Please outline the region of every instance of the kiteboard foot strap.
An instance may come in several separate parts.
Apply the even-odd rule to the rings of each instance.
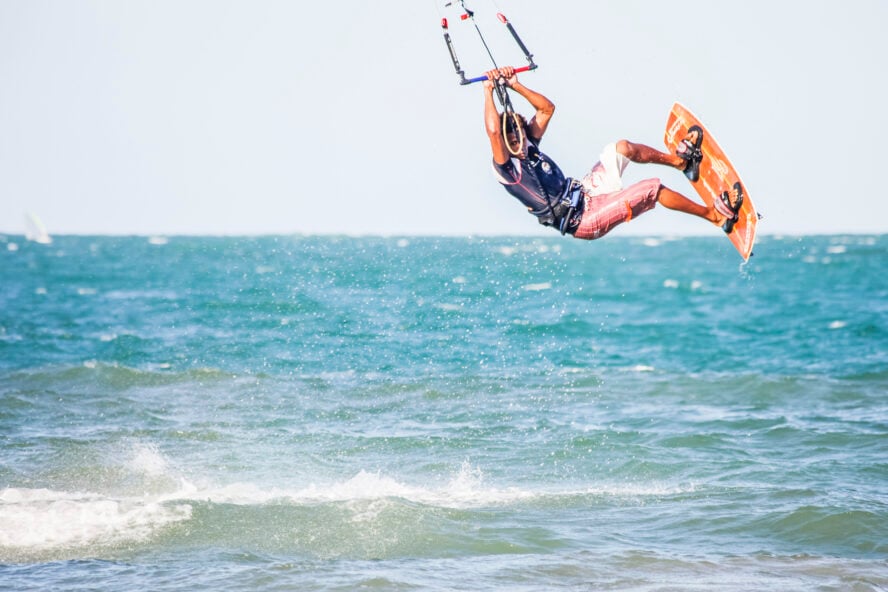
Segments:
[[[733,184],[733,191],[734,195],[733,200],[731,195],[728,191],[724,191],[714,202],[715,209],[722,215],[728,217],[722,228],[724,232],[730,234],[739,218],[739,211],[742,206],[744,198],[743,189],[740,181]]]
[[[696,182],[699,178],[699,170],[703,155],[701,149],[704,132],[699,126],[693,125],[688,131],[687,135],[678,145],[676,152],[678,156],[686,161],[686,165],[683,171],[686,177],[692,182]]]

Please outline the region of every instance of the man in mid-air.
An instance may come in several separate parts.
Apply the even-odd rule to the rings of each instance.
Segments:
[[[703,131],[697,127],[691,128],[676,154],[665,153],[645,145],[623,140],[605,146],[599,160],[581,180],[567,178],[553,160],[537,148],[556,108],[548,98],[520,83],[512,66],[489,71],[483,85],[485,94],[484,113],[486,130],[491,144],[495,172],[500,182],[508,192],[522,202],[541,224],[554,227],[577,238],[592,240],[602,237],[615,227],[651,209],[659,202],[665,207],[705,219],[729,232],[736,219],[743,199],[739,189],[719,202],[702,205],[662,185],[657,178],[647,179],[623,188],[622,174],[629,162],[659,164],[682,170],[692,182],[697,182],[702,154],[700,149]],[[530,103],[536,112],[529,122],[516,113],[498,111],[493,97],[497,84],[502,84],[515,91]]]

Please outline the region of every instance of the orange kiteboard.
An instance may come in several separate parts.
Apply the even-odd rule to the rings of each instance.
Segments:
[[[755,240],[757,223],[759,218],[746,187],[725,154],[707,129],[689,110],[679,103],[675,103],[670,112],[667,122],[664,141],[668,149],[674,154],[678,145],[686,136],[692,126],[699,126],[703,131],[703,139],[701,149],[703,156],[700,166],[699,180],[691,184],[707,205],[711,205],[715,200],[719,200],[724,192],[731,193],[735,183],[740,183],[743,194],[743,201],[733,228],[727,235],[745,262],[751,256]]]

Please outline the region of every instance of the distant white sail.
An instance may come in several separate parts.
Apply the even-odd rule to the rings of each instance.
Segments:
[[[43,244],[50,244],[52,240],[41,220],[34,213],[26,213],[26,236],[27,240]]]

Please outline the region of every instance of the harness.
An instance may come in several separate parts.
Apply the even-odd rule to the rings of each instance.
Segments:
[[[537,180],[537,184],[540,188],[542,196],[545,200],[547,211],[540,215],[536,215],[539,223],[545,226],[555,227],[564,235],[573,227],[577,226],[583,210],[584,202],[583,183],[570,177],[565,177],[564,189],[558,197],[553,199],[545,190],[544,184],[540,181],[537,169],[541,162],[540,153],[534,144],[529,144],[526,161],[529,165],[529,170]]]
[[[572,178],[567,178],[564,192],[554,203],[546,196],[548,210],[546,214],[537,217],[540,224],[557,228],[563,236],[573,227],[576,227],[583,212],[584,196],[582,183]]]
[[[556,206],[561,212],[558,228],[562,235],[566,234],[570,228],[578,226],[583,210],[585,203],[582,183],[572,178],[568,178],[564,193]],[[554,214],[555,209],[550,206]]]

